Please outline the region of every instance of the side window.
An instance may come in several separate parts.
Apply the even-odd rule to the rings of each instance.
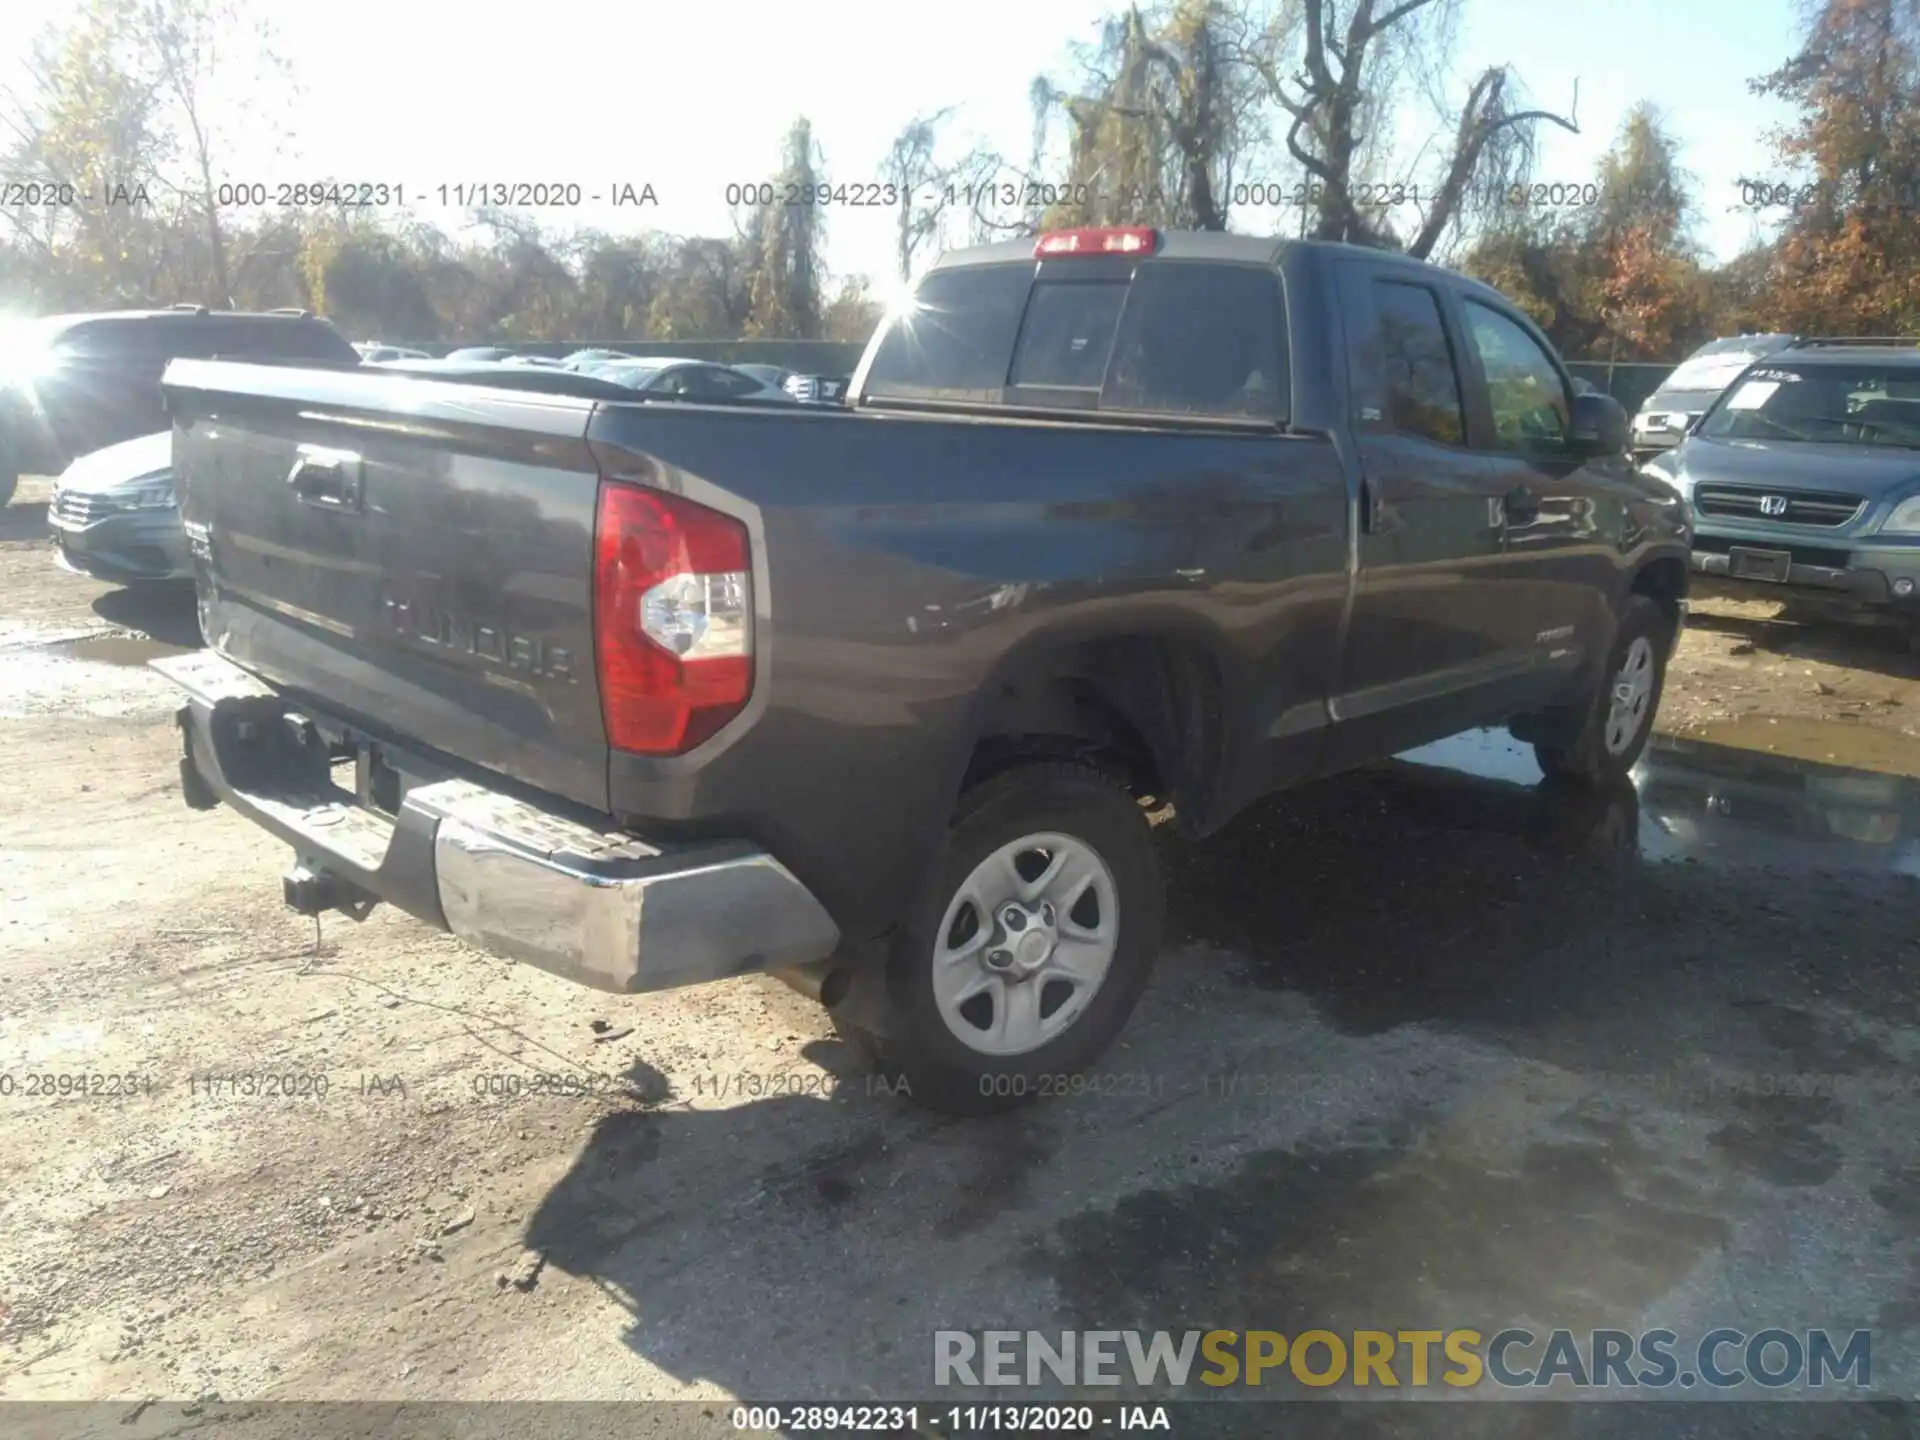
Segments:
[[[1564,383],[1550,356],[1529,333],[1506,316],[1474,300],[1464,303],[1472,342],[1485,374],[1495,431],[1494,446],[1502,451],[1524,451],[1562,448],[1570,431],[1570,406]]]
[[[1448,341],[1437,294],[1425,285],[1376,279],[1372,287],[1377,325],[1374,341],[1381,369],[1383,412],[1378,422],[1387,429],[1450,445],[1463,445],[1465,436],[1464,409],[1456,366]]]
[[[1265,266],[1160,263],[1139,268],[1127,299],[1101,401],[1102,408],[1181,414],[1280,418],[1286,415],[1288,395],[1284,307],[1277,275]]]
[[[69,332],[60,347],[77,356],[112,361],[160,361],[178,352],[171,348],[174,338],[167,328],[169,321],[150,318],[95,322]]]
[[[292,359],[302,359],[351,362],[354,357],[350,345],[327,325],[313,321],[270,321],[257,322],[266,328],[269,337],[263,343],[267,348],[266,353]]]
[[[64,354],[82,358],[97,358],[125,348],[126,325],[114,326],[97,322],[72,326],[53,335],[50,340],[50,348]],[[113,344],[116,329],[120,332],[122,343],[118,348]]]
[[[234,352],[237,348],[222,328],[223,322],[213,317],[185,315],[174,317],[156,317],[139,322],[133,328],[141,332],[141,354],[156,354],[165,358],[209,358]]]
[[[228,359],[247,359],[277,357],[286,353],[283,347],[274,345],[277,327],[209,315],[195,321],[184,343],[192,347],[179,353],[210,356]]]
[[[746,374],[722,369],[706,372],[706,378],[710,385],[709,393],[727,397],[738,397],[756,393],[761,389],[758,382]]]

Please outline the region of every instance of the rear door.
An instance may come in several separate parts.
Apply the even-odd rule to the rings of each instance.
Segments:
[[[203,624],[215,650],[374,735],[441,751],[601,809],[606,798],[606,753],[594,669],[592,617],[593,535],[599,471],[583,440],[589,405],[577,399],[429,384],[395,372],[215,365],[173,371],[176,464],[184,481],[183,513],[201,565]]]
[[[1333,759],[1338,765],[1418,745],[1500,715],[1525,656],[1514,656],[1502,582],[1504,477],[1470,446],[1468,394],[1463,378],[1465,340],[1447,303],[1443,280],[1404,267],[1349,260],[1339,266],[1341,304],[1346,319],[1353,434],[1363,477],[1355,593],[1334,709]]]

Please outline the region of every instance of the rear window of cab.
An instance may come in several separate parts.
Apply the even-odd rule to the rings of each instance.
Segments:
[[[871,399],[1263,421],[1285,420],[1288,394],[1284,301],[1278,275],[1268,266],[1156,259],[1117,269],[1108,261],[1018,262],[932,272],[919,286],[912,303],[890,322],[870,365],[864,395]]]

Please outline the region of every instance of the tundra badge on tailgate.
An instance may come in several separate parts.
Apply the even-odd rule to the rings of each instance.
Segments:
[[[534,637],[524,636],[463,616],[417,602],[382,596],[382,608],[389,630],[426,645],[473,657],[524,674],[577,683],[574,660],[569,650]]]

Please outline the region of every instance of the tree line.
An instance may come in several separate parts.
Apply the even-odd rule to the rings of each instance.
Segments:
[[[21,84],[0,95],[0,172],[10,189],[0,210],[0,288],[13,306],[39,312],[195,301],[249,309],[293,304],[326,312],[352,333],[399,340],[864,339],[879,315],[870,277],[833,274],[825,260],[831,205],[781,203],[850,180],[893,196],[894,268],[905,279],[941,248],[1075,224],[1135,224],[1317,237],[1385,247],[1454,265],[1493,283],[1530,311],[1567,354],[1626,361],[1672,359],[1710,336],[1748,330],[1888,334],[1920,330],[1920,0],[1816,0],[1791,55],[1749,84],[1787,109],[1767,176],[1695,178],[1658,107],[1634,106],[1591,175],[1545,175],[1537,157],[1548,130],[1580,131],[1577,91],[1537,103],[1512,64],[1454,78],[1450,59],[1465,0],[1164,0],[1115,12],[1059,73],[1032,81],[1030,145],[1014,155],[960,134],[954,107],[915,117],[894,137],[878,175],[834,175],[806,119],[791,123],[760,187],[719,237],[563,229],[516,209],[475,207],[455,232],[403,212],[331,206],[251,212],[228,205],[225,164],[242,125],[257,146],[264,115],[298,116],[298,83],[257,0],[86,0],[39,38]],[[1715,264],[1698,239],[1705,210],[1737,181],[1743,202],[1782,219],[1765,241]],[[110,184],[126,203],[58,203]],[[266,83],[281,103],[251,103]]]

